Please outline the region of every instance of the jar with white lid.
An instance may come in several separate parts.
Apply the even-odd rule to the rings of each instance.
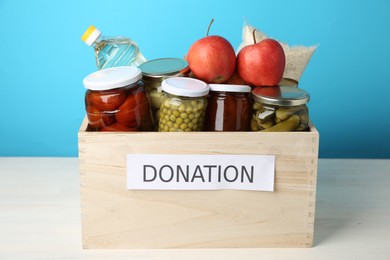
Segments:
[[[209,84],[210,90],[206,115],[205,131],[246,131],[250,130],[251,110],[252,105],[251,98],[251,87],[247,85],[219,84]]]
[[[251,126],[251,130],[256,131],[276,132],[285,131],[304,131],[309,129],[309,118],[308,109],[306,104],[309,102],[310,96],[306,91],[300,88],[289,86],[273,86],[271,87],[258,87],[252,90],[252,95],[254,100]]]
[[[196,79],[184,77],[172,77],[162,81],[162,89],[163,93],[160,110],[160,119],[158,131],[163,132],[192,131],[203,131],[207,104],[207,96],[209,92],[209,86],[204,82]]]
[[[124,66],[99,70],[85,77],[83,81],[84,85],[87,90],[85,94],[85,104],[88,120],[88,131],[149,131],[153,130],[153,120],[150,108],[150,103],[148,95],[144,88],[141,70],[135,67]]]

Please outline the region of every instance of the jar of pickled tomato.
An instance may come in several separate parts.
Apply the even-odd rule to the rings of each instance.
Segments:
[[[151,113],[149,96],[144,87],[141,70],[135,67],[124,66],[99,70],[91,74],[84,78],[83,83],[87,90],[85,94],[85,105],[87,114],[89,131],[149,131],[153,130],[153,118]]]

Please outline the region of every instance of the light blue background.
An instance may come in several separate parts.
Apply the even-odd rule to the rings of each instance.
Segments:
[[[165,57],[183,57],[192,43],[205,35],[210,19],[216,19],[210,32],[225,37],[236,47],[240,44],[243,18],[270,36],[293,45],[319,45],[301,79],[300,86],[311,93],[310,116],[320,133],[320,158],[390,158],[389,74],[390,44],[390,0],[348,1],[344,0],[316,1],[303,0],[297,1],[175,1],[171,0],[157,1],[121,1],[117,0],[103,1],[44,1],[0,0],[0,156],[77,156],[77,133],[84,114],[84,90],[81,79],[96,70],[93,49],[88,47],[80,40],[80,36],[90,24],[94,24],[106,35],[122,35],[130,37],[138,43],[143,54],[149,59]]]

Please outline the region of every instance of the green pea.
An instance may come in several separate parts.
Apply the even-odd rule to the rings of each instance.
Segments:
[[[178,110],[174,110],[172,114],[176,117],[180,116],[180,114]]]
[[[178,109],[180,113],[181,112],[184,112],[186,108],[185,108],[184,104],[181,104]]]
[[[166,101],[165,99],[164,106],[168,108],[170,107],[170,101],[168,98]]]

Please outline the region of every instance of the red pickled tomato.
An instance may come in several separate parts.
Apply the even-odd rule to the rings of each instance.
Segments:
[[[139,108],[138,109],[140,114],[142,118],[147,119],[146,117],[150,116],[151,111],[150,110],[150,106],[149,99],[146,93],[144,92],[138,92],[135,96],[136,102]]]
[[[131,128],[118,123],[119,122],[117,122],[113,124],[105,127],[100,130],[102,131],[137,131],[137,128]]]
[[[117,111],[115,116],[117,121],[121,124],[132,128],[137,126],[136,118],[135,113],[135,109],[137,105],[136,100],[134,95],[129,95],[127,98],[118,109],[120,111]]]
[[[85,106],[87,107],[92,106],[91,98],[90,97],[90,92],[92,91],[87,90],[85,97]]]
[[[139,91],[134,95],[128,95],[127,99],[126,99],[118,109],[119,110],[116,114],[116,119],[119,123],[132,128],[137,127],[140,123],[141,119],[147,116],[148,109],[149,109],[147,96],[144,91]],[[145,108],[146,105],[146,110]]]
[[[87,111],[87,115],[89,122],[89,124],[92,128],[99,129],[112,124],[115,123],[115,118],[114,114],[111,114],[105,113],[92,106],[87,106],[86,111]]]
[[[87,95],[86,95],[88,100],[89,99],[92,105],[96,107],[98,109],[102,111],[112,111],[116,109],[125,101],[126,97],[126,91],[123,89],[111,89],[113,90],[95,91],[88,91]]]
[[[145,92],[144,91],[140,91],[136,93],[135,96],[136,102],[138,105],[147,101],[148,99]]]

